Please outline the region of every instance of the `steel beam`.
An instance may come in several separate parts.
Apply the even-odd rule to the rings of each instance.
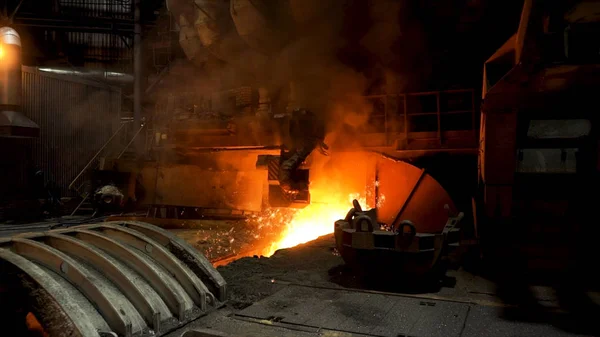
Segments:
[[[134,90],[134,128],[137,128],[141,126],[142,110],[142,78],[143,72],[142,45],[141,5],[141,0],[134,0],[134,44],[133,49],[134,85],[133,92]],[[140,151],[140,142],[136,141],[133,145],[137,155]]]
[[[0,266],[23,288],[15,290],[29,296],[26,300],[45,330],[52,335],[86,336],[124,336],[157,337],[162,336],[195,319],[221,303],[216,298],[224,298],[226,287],[224,280],[206,259],[182,240],[161,229],[138,222],[111,222],[85,225],[42,232],[21,234],[0,240]]]
[[[183,319],[186,310],[185,301],[177,291],[171,288],[167,281],[148,263],[135,252],[127,248],[118,242],[109,237],[103,235],[99,233],[87,230],[74,230],[76,238],[82,241],[99,248],[104,251],[116,256],[127,264],[132,269],[142,276],[144,279],[150,283],[177,318]]]
[[[148,237],[141,235],[137,232],[121,226],[107,225],[96,229],[107,236],[143,251],[155,260],[166,270],[170,273],[177,279],[188,294],[201,309],[205,311],[207,293],[209,293],[208,289],[195,274],[164,247]]]
[[[123,271],[111,261],[101,252],[68,236],[59,234],[49,234],[46,241],[48,245],[60,251],[73,256],[77,256],[92,265],[119,288],[122,292],[141,313],[145,321],[156,330],[160,330],[161,315],[159,310],[153,302],[147,299],[144,295],[133,283]]]
[[[93,277],[81,263],[60,251],[42,243],[27,239],[15,239],[13,242],[13,249],[20,255],[44,266],[67,279],[72,284],[76,286],[98,309],[105,318],[112,329],[127,337],[132,337],[132,322],[125,309],[109,299],[104,288],[97,283],[91,281]]]
[[[78,306],[71,302],[68,294],[58,282],[43,269],[30,260],[8,249],[0,248],[0,260],[6,261],[18,270],[31,278],[38,288],[37,295],[39,296],[42,291],[47,294],[46,298],[50,299],[50,302],[46,301],[43,305],[43,310],[51,311],[52,317],[57,317],[61,320],[60,331],[54,331],[52,327],[46,327],[45,331],[53,335],[57,333],[75,337],[100,337],[96,328],[86,314],[80,311]],[[78,313],[77,319],[72,319],[68,313]]]
[[[188,243],[182,239],[167,231],[158,227],[141,222],[127,221],[121,222],[106,222],[110,224],[120,225],[137,231],[147,236],[165,247],[179,259],[189,267],[193,272],[197,274],[207,287],[221,302],[227,299],[226,286],[226,282],[209,261]]]

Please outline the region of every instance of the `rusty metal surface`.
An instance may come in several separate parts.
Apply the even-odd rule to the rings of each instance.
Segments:
[[[442,230],[448,218],[448,211],[444,208],[447,204],[451,212],[456,213],[456,207],[449,194],[440,183],[429,174],[421,169],[406,162],[394,160],[385,156],[376,155],[372,157],[359,157],[361,161],[372,167],[377,167],[378,193],[386,199],[377,209],[378,221],[395,226],[405,219],[414,223],[418,232],[427,233],[436,233]],[[375,170],[367,171],[368,181],[375,181]],[[353,169],[358,169],[358,163]],[[370,204],[374,203],[373,199]]]
[[[38,290],[30,294],[33,301],[38,301],[37,295],[42,294],[50,304],[33,309],[38,317],[58,317],[44,312],[45,307],[60,311],[57,315],[65,318],[69,329],[82,336],[98,336],[98,331],[115,333],[121,336],[160,336],[197,318],[218,305],[226,297],[226,285],[224,280],[206,259],[184,241],[163,230],[147,224],[136,222],[106,222],[38,233],[27,233],[0,240],[0,264],[21,280],[23,275],[30,279]],[[42,325],[46,328],[57,324],[43,320]]]
[[[169,165],[161,166],[158,170],[154,167],[150,167],[142,171],[143,175],[147,170],[149,174],[143,178],[150,180],[143,186],[155,186],[155,191],[148,191],[147,200],[141,202],[151,204],[172,205],[220,209],[233,209],[247,211],[261,211],[263,186],[266,181],[266,172],[254,170],[255,158],[250,158],[249,162],[251,166],[247,169],[239,166],[228,166],[224,164],[217,170],[196,165]],[[209,193],[201,193],[197,191],[212,191]],[[238,163],[243,160],[239,158]]]
[[[25,115],[40,126],[40,137],[30,143],[32,164],[45,173],[46,180],[55,183],[63,196],[69,196],[68,185],[94,154],[109,138],[118,125],[121,107],[121,90],[98,82],[87,81],[73,77],[60,76],[44,73],[33,68],[23,67],[22,76],[22,85],[23,91],[22,110]],[[28,171],[25,166],[22,171]]]
[[[360,267],[375,273],[385,270],[386,276],[390,278],[393,276],[388,267],[393,265],[395,270],[400,271],[404,277],[408,276],[419,277],[431,271],[442,260],[446,260],[449,253],[460,245],[460,230],[457,226],[464,216],[462,212],[455,215],[449,213],[445,226],[438,233],[419,233],[411,221],[405,220],[392,227],[392,231],[380,230],[376,227],[376,210],[362,211],[359,202],[354,200],[354,206],[344,220],[335,221],[335,235],[336,247],[342,257],[347,264]],[[438,268],[439,272],[445,270]]]

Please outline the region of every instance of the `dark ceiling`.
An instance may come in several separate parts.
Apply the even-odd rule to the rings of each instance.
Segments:
[[[49,0],[45,1],[25,0],[6,0],[1,2],[5,24],[11,25],[21,34],[23,48],[23,61],[24,65],[41,66],[82,67],[101,70],[131,72],[131,53],[134,25],[133,0]],[[145,33],[150,32],[155,28],[165,0],[142,0],[141,15]]]
[[[407,26],[402,29],[408,33],[392,46],[396,67],[409,68],[428,67],[431,75],[422,86],[433,88],[462,87],[477,87],[481,82],[482,63],[513,34],[517,28],[523,1],[485,0],[406,0],[407,6],[400,21]],[[21,34],[23,43],[24,65],[99,70],[132,73],[133,16],[133,0],[6,0],[0,2],[4,11],[4,20]],[[142,21],[144,29],[145,65],[149,75],[156,74],[173,58],[181,55],[177,34],[172,31],[173,25],[165,7],[164,0],[142,0]],[[364,73],[374,73],[372,65],[378,62],[358,44],[373,22],[364,19],[364,12],[372,0],[349,0],[356,13],[356,18],[350,13],[344,13],[346,43],[339,51],[340,61]],[[410,52],[406,46],[422,49],[421,53]],[[418,27],[417,38],[410,34],[412,27]]]

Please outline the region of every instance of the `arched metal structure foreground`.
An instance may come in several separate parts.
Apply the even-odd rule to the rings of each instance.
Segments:
[[[206,258],[183,240],[160,228],[142,222],[106,222],[36,233],[28,233],[0,240],[0,288],[24,291],[29,303],[28,307],[38,319],[46,332],[52,336],[159,336],[191,321],[226,299],[226,283]]]

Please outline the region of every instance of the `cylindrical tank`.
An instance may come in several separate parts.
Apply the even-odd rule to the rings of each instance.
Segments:
[[[0,110],[7,110],[20,111],[22,84],[21,63],[21,42],[19,34],[13,29],[9,27],[2,27],[0,30]]]
[[[2,27],[0,30],[0,137],[39,137],[39,126],[21,113],[21,101],[22,81],[21,64],[22,60],[21,51],[21,43],[19,35],[14,29],[7,27]]]

